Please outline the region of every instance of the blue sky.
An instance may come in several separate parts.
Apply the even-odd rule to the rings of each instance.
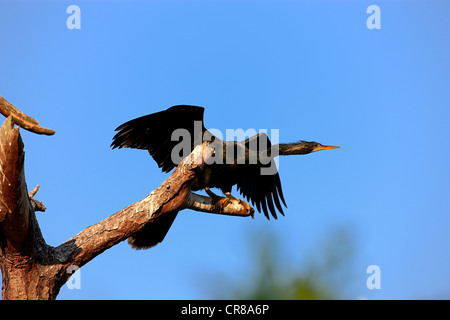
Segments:
[[[137,251],[122,243],[106,251],[81,269],[82,289],[62,288],[59,299],[209,299],[207,291],[213,273],[239,280],[252,276],[249,234],[271,232],[280,239],[286,257],[292,257],[301,268],[301,257],[317,250],[319,243],[336,228],[347,227],[354,236],[356,251],[353,266],[355,276],[348,298],[366,297],[374,299],[450,298],[449,172],[450,66],[450,2],[433,0],[429,1],[34,1],[0,1],[0,90],[0,95],[45,126],[57,131],[51,138],[22,131],[26,154],[26,173],[29,190],[39,183],[42,187],[36,197],[48,207],[47,212],[38,214],[38,220],[47,243],[57,246],[80,231],[144,197],[166,179],[146,152],[137,150],[111,150],[109,146],[116,127],[124,121],[178,104],[191,104],[205,106],[205,126],[222,130],[229,128],[279,129],[281,141],[314,140],[324,144],[339,145],[341,149],[280,159],[280,174],[288,207],[285,217],[269,222],[259,213],[255,220],[205,214],[187,210],[180,213],[163,243],[151,250]],[[376,264],[381,269],[381,290],[367,290],[366,267]],[[68,30],[66,7],[75,3],[81,8],[81,30]],[[368,30],[366,8],[374,3],[381,8],[381,30]]]

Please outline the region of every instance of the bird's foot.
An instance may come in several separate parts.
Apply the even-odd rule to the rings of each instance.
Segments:
[[[216,197],[212,197],[211,196],[213,205],[217,208],[220,213],[223,213],[225,208],[229,205],[233,205],[233,203],[236,203],[241,206],[244,207],[246,214],[241,213],[240,216],[246,216],[250,215],[254,220],[254,214],[255,210],[246,202],[238,198],[236,198],[230,199],[229,197],[225,197],[215,196]]]
[[[216,195],[217,196],[212,197],[212,203],[218,208],[221,213],[223,212],[225,207],[229,204],[230,204],[231,200],[229,198],[225,197],[221,197]]]
[[[232,196],[230,192],[225,192],[226,197],[231,200],[236,200],[236,199],[233,195]],[[240,201],[241,200],[237,199],[238,200]]]

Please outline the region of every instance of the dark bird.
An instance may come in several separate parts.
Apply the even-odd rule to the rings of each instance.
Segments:
[[[231,194],[232,187],[236,185],[241,194],[269,219],[269,212],[276,220],[277,216],[277,210],[284,215],[281,203],[286,206],[281,184],[274,160],[276,155],[287,155],[306,154],[317,151],[339,148],[334,146],[324,146],[317,142],[298,141],[294,143],[282,144],[272,146],[268,137],[264,132],[242,141],[223,141],[206,129],[203,120],[204,108],[190,105],[177,105],[166,110],[140,117],[129,121],[119,126],[111,144],[112,148],[133,148],[147,150],[156,162],[163,172],[169,172],[177,166],[185,156],[189,155],[196,146],[208,140],[215,151],[213,163],[207,165],[205,169],[199,172],[192,186],[193,191],[204,189],[215,202],[230,199],[235,199]],[[147,248],[153,246],[162,241],[176,216],[176,214],[156,223],[151,223],[138,234],[129,239],[129,243],[136,248]],[[214,194],[209,188],[220,188],[227,198],[222,198]],[[242,202],[249,209],[249,204]]]

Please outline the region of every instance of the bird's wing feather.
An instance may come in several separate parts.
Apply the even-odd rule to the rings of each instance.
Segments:
[[[240,166],[237,188],[244,197],[257,207],[258,211],[263,212],[269,220],[269,211],[276,220],[276,208],[283,216],[284,214],[280,201],[286,206],[282,190],[280,178],[276,169],[276,166],[272,158],[263,159],[260,152],[263,152],[272,146],[268,137],[265,133],[261,133],[250,138],[242,142],[250,152],[258,152],[257,160],[256,164],[247,163]],[[265,168],[267,169],[272,166],[274,169],[273,174],[267,175],[261,174],[261,169]]]
[[[116,130],[118,132],[114,137],[111,145],[113,148],[132,148],[148,150],[151,155],[163,172],[169,172],[179,164],[172,161],[171,153],[173,149],[180,141],[172,141],[172,133],[177,129],[184,129],[188,131],[190,135],[191,143],[189,153],[195,148],[196,144],[201,143],[203,134],[206,130],[203,123],[204,107],[185,105],[177,105],[166,110],[140,117],[129,121],[119,126]],[[200,121],[200,126],[201,130],[195,130],[194,121]]]

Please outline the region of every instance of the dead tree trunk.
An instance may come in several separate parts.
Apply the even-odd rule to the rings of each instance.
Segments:
[[[39,126],[37,121],[23,114],[0,96],[0,112],[7,117],[0,130],[0,266],[2,274],[2,299],[55,299],[61,287],[70,277],[73,266],[81,267],[107,249],[137,233],[145,227],[166,216],[187,208],[205,212],[241,216],[251,216],[253,211],[249,212],[239,201],[231,201],[224,207],[218,207],[208,198],[191,193],[190,188],[197,171],[203,169],[207,160],[213,152],[207,145],[199,146],[180,164],[163,184],[143,199],[130,205],[100,222],[85,229],[57,247],[49,246],[45,241],[39,227],[35,212],[46,210],[43,204],[33,198],[38,187],[28,194],[24,169],[24,148],[18,127],[14,127],[14,123],[34,133],[51,135],[55,131]]]

